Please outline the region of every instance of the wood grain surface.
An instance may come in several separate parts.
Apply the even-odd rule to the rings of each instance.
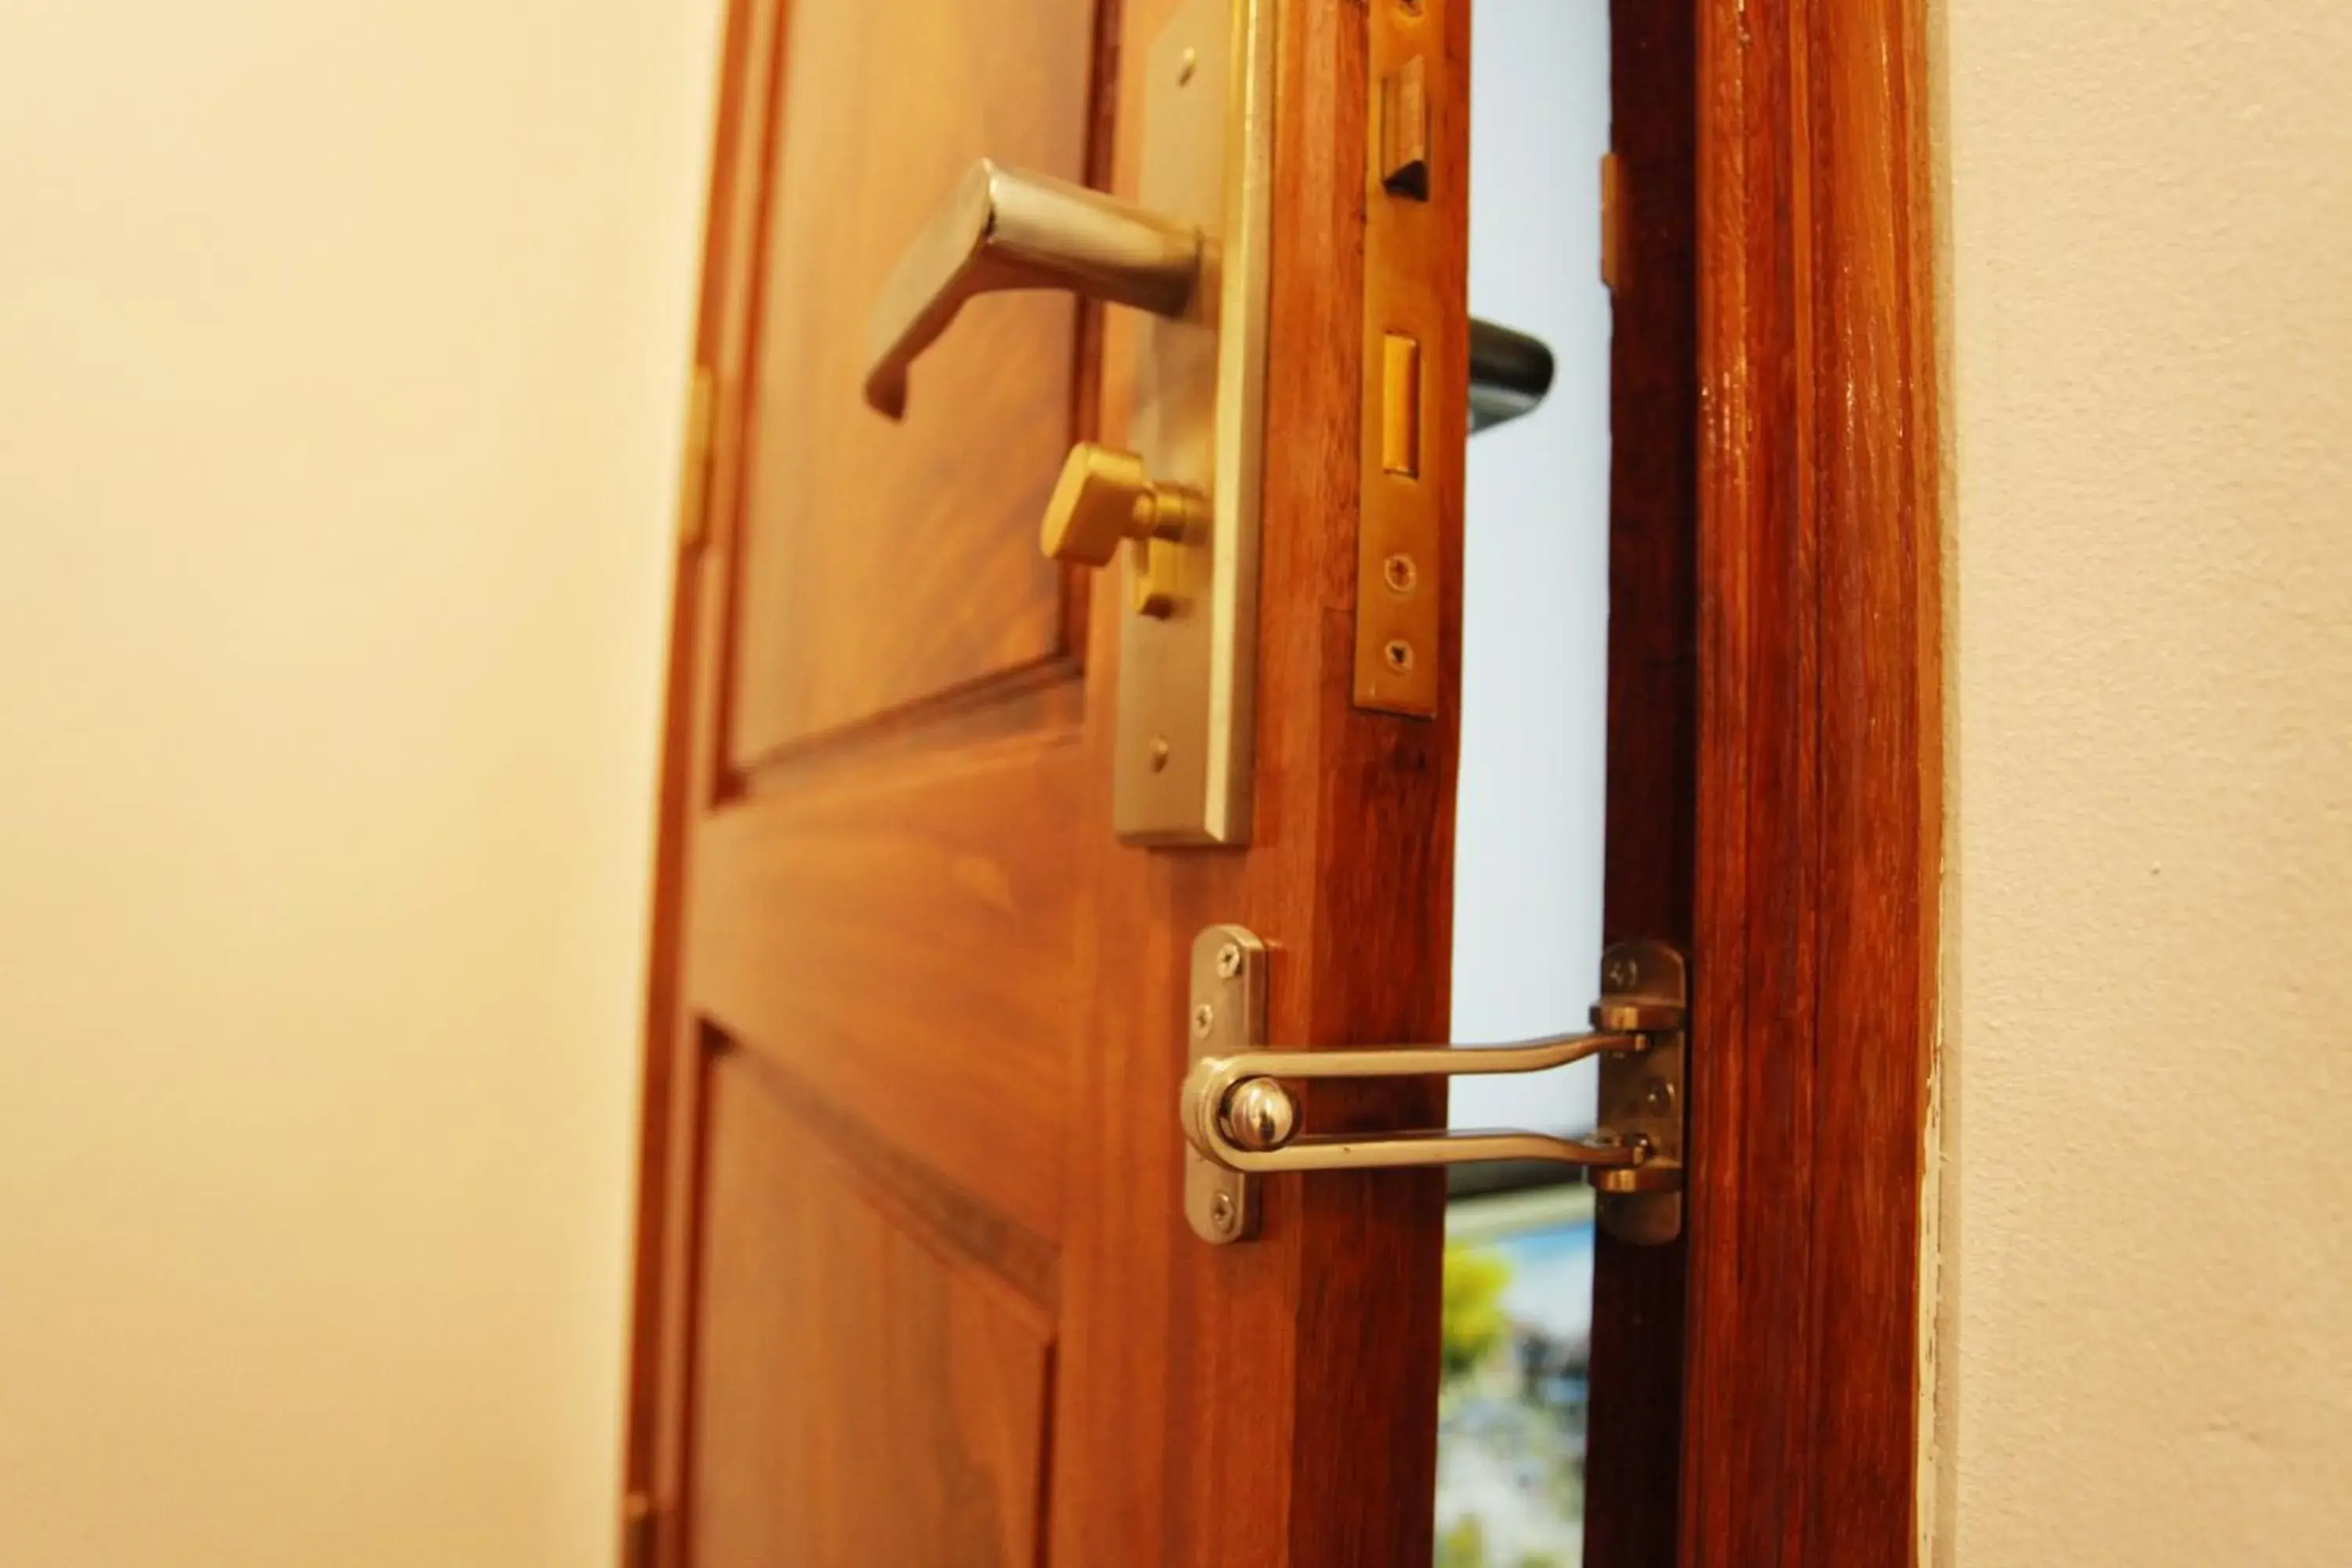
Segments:
[[[1078,304],[1067,294],[1031,292],[976,300],[915,369],[904,422],[887,421],[863,404],[868,312],[883,282],[979,157],[1074,181],[1087,177],[1093,116],[1095,0],[793,0],[772,147],[776,178],[765,230],[757,404],[745,436],[771,480],[751,491],[740,542],[735,695],[729,711],[731,758],[744,769],[833,731],[1048,659],[1066,647],[1061,572],[1035,550],[1035,526],[1069,442]]]
[[[1603,940],[1664,939],[1692,947],[1696,852],[1698,453],[1696,310],[1695,6],[1625,0],[1612,8],[1612,137],[1619,196],[1612,289],[1609,700]],[[1686,1240],[1664,1247],[1635,1247],[1603,1234],[1596,1238],[1587,1471],[1585,1568],[1660,1568],[1675,1561],[1681,1476]],[[1700,1037],[1691,1070],[1703,1094],[1707,1041]],[[1711,978],[1700,953],[1699,984]]]
[[[729,1047],[713,1060],[702,1285],[711,1307],[700,1324],[702,1358],[726,1373],[708,1380],[696,1411],[698,1448],[715,1458],[698,1489],[698,1554],[705,1563],[856,1568],[889,1563],[959,1568],[1033,1568],[1039,1559],[1041,1486],[1051,1373],[1051,1310],[1002,1289],[994,1268],[839,1159],[793,1099],[761,1083],[763,1063]]]
[[[1694,1152],[1682,1562],[1717,1568],[1902,1564],[1913,1554],[1918,1224],[1935,990],[1941,761],[1937,434],[1925,7],[1915,0],[1817,0],[1782,7],[1703,4],[1698,12],[1699,385],[1702,449],[1696,999],[1691,1140]]]
[[[719,387],[706,525],[680,556],[648,1047],[628,1479],[648,1557],[661,1567],[839,1560],[840,1521],[866,1519],[897,1563],[1032,1561],[1089,1565],[1421,1564],[1431,1551],[1443,1183],[1428,1173],[1272,1183],[1261,1243],[1210,1248],[1182,1224],[1175,1089],[1186,1059],[1185,963],[1200,926],[1238,920],[1275,944],[1274,1026],[1284,1039],[1322,1046],[1440,1035],[1445,1019],[1454,722],[1368,715],[1350,705],[1366,99],[1360,9],[1287,5],[1281,45],[1269,436],[1255,843],[1246,853],[1137,851],[1108,830],[1119,595],[987,558],[1018,514],[1022,552],[1035,521],[1015,460],[1097,425],[1117,439],[1132,387],[1133,322],[1040,300],[1018,345],[975,315],[915,372],[915,423],[876,448],[888,477],[803,462],[803,428],[845,428],[855,387],[777,346],[849,285],[834,260],[793,251],[800,138],[830,138],[811,165],[842,180],[844,117],[877,116],[865,135],[954,143],[982,128],[1072,123],[1072,144],[1024,161],[1080,168],[1130,192],[1139,173],[1139,70],[1174,0],[1128,0],[1088,16],[1072,64],[1068,4],[925,8],[973,52],[971,80],[954,80],[935,38],[899,57],[905,78],[874,89],[873,16],[826,0],[738,0],[730,27],[698,353]],[[1307,1110],[1323,1126],[1406,1125],[1443,1115],[1441,1090],[1414,1083],[1321,1097]],[[1467,121],[1442,122],[1435,167],[1452,238],[1427,260],[1445,298],[1461,298]],[[1428,434],[1449,500],[1444,582],[1459,583],[1462,387],[1453,384]],[[1432,0],[1423,14],[1433,65],[1466,71],[1467,6]],[[927,395],[953,424],[956,355],[971,361],[982,436],[921,426]],[[1459,605],[1448,594],[1440,653],[1449,692],[1458,674]],[[1005,101],[1038,66],[1021,50],[1062,62],[1034,104]],[[866,483],[904,488],[907,509],[872,511]],[[903,1476],[852,1460],[887,1447],[902,1452]]]
[[[1432,1172],[1321,1175],[1269,1182],[1262,1240],[1243,1247],[1203,1247],[1181,1219],[1181,1167],[1170,1114],[1188,1054],[1164,1023],[1184,1007],[1191,933],[1221,920],[1246,923],[1274,946],[1270,1028],[1278,1039],[1318,1047],[1443,1037],[1449,1012],[1451,838],[1457,731],[1464,364],[1440,394],[1427,438],[1449,499],[1444,532],[1441,716],[1433,722],[1370,713],[1352,705],[1362,309],[1360,237],[1368,174],[1364,14],[1355,5],[1284,5],[1263,573],[1255,837],[1248,854],[1158,857],[1139,874],[1115,851],[1101,861],[1095,884],[1097,1041],[1080,1061],[1082,1121],[1066,1215],[1053,1550],[1055,1563],[1357,1568],[1426,1563],[1432,1552],[1443,1180]],[[1444,1111],[1441,1085],[1333,1086],[1306,1104],[1310,1122],[1333,1129],[1429,1125]],[[1446,250],[1425,260],[1457,302],[1466,261],[1467,116],[1440,117],[1432,191],[1453,216]],[[1422,15],[1433,69],[1467,70],[1468,8],[1432,0]],[[1175,7],[1170,0],[1128,0],[1125,93],[1133,95],[1145,41]],[[1108,418],[1122,413],[1129,361],[1126,324],[1112,320],[1105,383]],[[1097,780],[1108,781],[1110,687],[1089,680]],[[1097,616],[1089,672],[1116,659],[1110,623]],[[1131,181],[1139,153],[1132,118],[1121,121],[1120,179]]]

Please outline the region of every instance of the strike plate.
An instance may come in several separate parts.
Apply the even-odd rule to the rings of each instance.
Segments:
[[[1244,845],[1250,835],[1269,236],[1276,0],[1189,0],[1155,41],[1148,58],[1139,205],[1155,213],[1199,225],[1206,237],[1207,271],[1190,310],[1178,319],[1152,317],[1140,326],[1129,442],[1155,480],[1191,488],[1209,500],[1205,536],[1157,544],[1155,581],[1172,590],[1165,616],[1134,609],[1134,559],[1123,567],[1113,825],[1122,841],[1144,845]]]
[[[1588,1177],[1596,1190],[1598,1222],[1603,1231],[1622,1240],[1645,1246],[1664,1245],[1682,1234],[1684,1209],[1686,1029],[1652,1035],[1649,1048],[1636,1055],[1606,1054],[1600,1058],[1597,1123],[1622,1139],[1644,1139],[1654,1153],[1647,1164],[1629,1170],[1593,1170]],[[1612,1007],[1670,1006],[1688,1014],[1687,959],[1677,948],[1657,941],[1633,941],[1610,947],[1601,963],[1603,998],[1593,1013],[1596,1026],[1611,1027],[1608,1014]]]

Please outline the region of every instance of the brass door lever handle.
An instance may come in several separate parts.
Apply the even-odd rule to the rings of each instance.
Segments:
[[[1172,317],[1190,309],[1203,268],[1204,237],[1195,225],[1171,220],[1100,192],[983,160],[977,162],[940,212],[908,247],[873,309],[869,327],[869,366],[864,391],[868,405],[893,419],[904,416],[908,367],[950,325],[964,302],[979,294],[1018,289],[1058,289]]]

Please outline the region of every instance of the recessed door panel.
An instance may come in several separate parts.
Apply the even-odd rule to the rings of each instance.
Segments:
[[[1025,294],[978,300],[929,354],[901,423],[875,413],[858,394],[866,371],[868,313],[904,249],[980,156],[1080,182],[1087,176],[1096,31],[1091,0],[796,0],[786,21],[781,114],[767,188],[767,248],[759,280],[756,395],[750,403],[741,567],[734,615],[730,755],[742,767],[803,742],[1035,666],[1068,649],[1059,570],[1037,551],[1036,527],[1073,431],[1079,312],[1069,295]]]
[[[711,1067],[702,1284],[709,1309],[699,1334],[698,1464],[690,1520],[696,1562],[712,1568],[872,1568],[882,1563],[946,1568],[1032,1568],[1037,1560],[1052,1335],[1044,1310],[1015,1293],[889,1189],[865,1180],[758,1066],[722,1047]]]

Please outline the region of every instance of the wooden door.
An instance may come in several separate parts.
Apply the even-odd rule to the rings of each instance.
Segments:
[[[866,312],[902,246],[979,156],[1133,195],[1139,181],[1140,76],[1176,0],[736,0],[728,27],[698,353],[708,460],[689,464],[676,601],[647,1069],[628,1464],[631,1550],[665,1568],[1391,1564],[1430,1553],[1443,1179],[1425,1171],[1269,1182],[1259,1240],[1212,1247],[1186,1228],[1176,1092],[1187,1063],[1188,953],[1202,927],[1243,921],[1272,943],[1274,1037],[1317,1046],[1444,1037],[1455,730],[1451,701],[1411,718],[1355,702],[1366,328],[1363,257],[1372,70],[1363,7],[1298,0],[1278,5],[1253,837],[1247,848],[1146,849],[1118,841],[1110,819],[1121,590],[1041,558],[1036,522],[1072,441],[1122,434],[1138,322],[1045,291],[976,300],[925,358],[903,423],[860,401]],[[1433,310],[1421,483],[1434,500],[1435,689],[1455,685],[1465,368],[1466,3],[1398,5],[1424,67],[1433,128],[1418,239],[1391,260]],[[1330,1086],[1306,1107],[1329,1129],[1424,1125],[1444,1113],[1440,1084]]]
[[[1381,1566],[1430,1556],[1443,1183],[1429,1172],[1269,1179],[1258,1241],[1212,1247],[1186,1227],[1176,1101],[1194,933],[1239,921],[1272,943],[1271,1036],[1317,1047],[1442,1037],[1446,1016],[1459,612],[1468,0],[1276,0],[1272,238],[1251,840],[1246,849],[1139,849],[1110,830],[1123,593],[1034,554],[1037,509],[1074,439],[1124,439],[1138,321],[1045,293],[978,301],[929,355],[903,425],[860,405],[864,318],[898,247],[976,156],[1134,195],[1141,182],[1143,73],[1181,0],[731,0],[705,252],[695,443],[681,505],[646,1056],[625,1534],[634,1564]],[[1695,969],[1685,1241],[1643,1252],[1603,1239],[1595,1268],[1589,1568],[1901,1561],[1911,1543],[1921,1163],[1937,953],[1936,460],[1922,4],[1778,10],[1613,4],[1616,189],[1608,928],[1687,942]],[[1366,453],[1376,412],[1367,248],[1429,319],[1420,493],[1434,515],[1429,717],[1358,705],[1360,534],[1401,481]],[[1424,1081],[1312,1086],[1304,1113],[1333,1131],[1433,1124],[1444,1089]],[[1410,55],[1431,108],[1425,164],[1383,174],[1375,80]]]

